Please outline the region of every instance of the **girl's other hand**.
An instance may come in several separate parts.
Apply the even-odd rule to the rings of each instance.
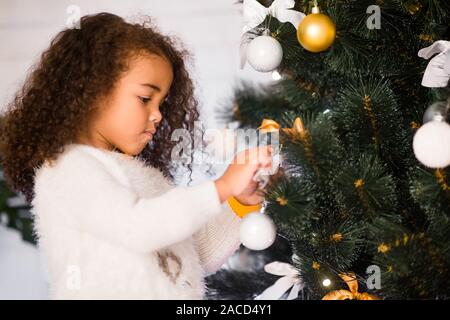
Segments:
[[[266,169],[270,169],[272,165],[272,148],[269,144],[268,146],[250,148],[239,153],[235,156],[223,175],[215,181],[215,183],[221,203],[225,201],[232,196],[238,196],[243,202],[243,204],[248,204],[245,199],[251,199],[248,201],[259,201],[260,195],[256,194],[257,185],[253,178],[257,170],[261,168]]]

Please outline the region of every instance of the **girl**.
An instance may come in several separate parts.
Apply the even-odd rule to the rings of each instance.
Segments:
[[[183,60],[187,53],[175,48],[174,40],[161,34],[148,24],[132,24],[113,14],[101,13],[81,18],[79,29],[67,29],[57,35],[9,107],[1,122],[0,154],[5,176],[12,189],[23,192],[30,204],[39,248],[44,255],[50,282],[50,297],[54,299],[202,299],[205,291],[204,276],[217,270],[239,246],[239,226],[241,217],[247,212],[258,208],[262,198],[252,177],[258,169],[271,167],[271,147],[249,149],[237,155],[222,177],[190,187],[177,187],[173,185],[171,150],[175,143],[170,138],[174,128],[184,128],[192,135],[195,122],[198,118],[197,103],[193,96],[193,86]]]

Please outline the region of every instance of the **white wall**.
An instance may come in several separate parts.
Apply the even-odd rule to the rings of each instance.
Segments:
[[[177,35],[195,55],[195,67],[193,74],[197,84],[198,96],[202,104],[201,112],[207,128],[214,128],[222,125],[214,119],[214,110],[230,98],[232,90],[238,79],[246,79],[258,82],[270,81],[270,74],[259,74],[247,65],[243,70],[239,70],[239,47],[241,24],[241,4],[234,4],[235,0],[129,0],[125,1],[89,0],[62,1],[58,0],[35,1],[30,0],[0,0],[0,112],[23,80],[29,67],[34,63],[56,33],[65,27],[68,16],[66,12],[68,6],[73,4],[80,7],[82,15],[106,11],[126,17],[141,13],[153,16],[163,32]],[[0,226],[0,299],[45,299],[47,295],[45,277],[39,266],[39,257],[36,248],[22,242],[17,233]]]

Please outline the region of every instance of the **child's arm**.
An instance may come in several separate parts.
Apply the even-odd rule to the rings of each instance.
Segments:
[[[128,187],[121,184],[107,171],[102,163],[90,155],[81,153],[74,159],[63,159],[51,172],[51,177],[47,177],[43,186],[39,186],[39,178],[36,187],[46,193],[45,201],[53,204],[56,212],[61,216],[52,218],[61,221],[73,228],[74,227],[136,251],[145,252],[154,251],[192,236],[203,225],[210,219],[221,212],[222,208],[219,197],[214,181],[208,181],[193,187],[180,187],[174,188],[161,195],[149,198],[140,197]]]
[[[194,235],[194,239],[197,251],[199,254],[201,265],[207,274],[211,274],[217,271],[226,261],[239,247],[241,242],[239,234],[240,224],[242,219],[234,213],[227,203],[223,208],[221,213],[213,218],[198,231]]]
[[[239,203],[236,199],[232,197],[225,204],[222,213],[210,219],[210,221],[194,234],[194,238],[197,250],[203,268],[207,274],[215,273],[239,247],[241,243],[240,238],[240,226],[242,218],[247,214],[261,209],[261,205],[244,205]]]
[[[37,172],[35,179],[35,189],[39,191],[39,198],[34,200],[52,206],[52,210],[40,210],[38,219],[49,220],[54,224],[62,224],[70,228],[75,228],[139,252],[149,252],[161,249],[190,237],[212,218],[222,211],[221,203],[231,196],[241,194],[248,185],[259,168],[269,167],[271,162],[271,148],[266,146],[247,149],[237,155],[234,159],[245,157],[246,161],[233,161],[222,176],[215,181],[208,181],[193,187],[176,187],[160,195],[149,198],[140,197],[130,187],[123,184],[107,168],[109,160],[106,164],[89,153],[79,152],[66,154],[50,169],[46,168]],[[111,160],[111,171],[116,164]]]

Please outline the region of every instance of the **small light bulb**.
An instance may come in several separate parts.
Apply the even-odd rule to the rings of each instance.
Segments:
[[[275,81],[277,81],[281,79],[281,77],[280,73],[276,70],[275,69],[272,73],[272,79]]]
[[[323,286],[327,287],[330,286],[331,282],[330,279],[325,279],[323,282]]]

